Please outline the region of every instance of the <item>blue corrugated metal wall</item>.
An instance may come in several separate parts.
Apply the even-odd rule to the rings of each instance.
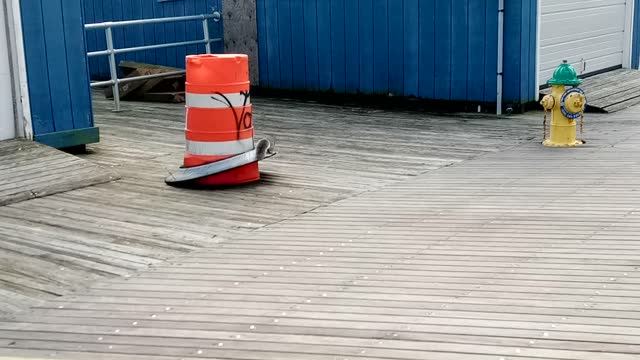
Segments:
[[[260,85],[267,88],[321,90],[332,90],[343,93],[374,93],[410,96],[441,100],[458,100],[491,103],[496,101],[497,87],[496,72],[497,66],[498,0],[459,0],[453,1],[411,0],[257,0],[260,65]],[[517,104],[535,100],[536,0],[507,0],[505,47],[505,102]]]
[[[180,0],[159,2],[158,0],[84,0],[85,23],[180,16],[208,14],[221,9],[221,0]],[[195,40],[203,39],[203,29],[200,21],[183,22],[137,26],[131,26],[114,30],[114,41],[117,48]],[[204,53],[204,45],[171,48],[124,54],[117,57],[118,62],[123,59],[154,64],[184,68],[186,54]],[[109,69],[106,57],[90,58],[90,72],[93,79],[103,79],[109,77]],[[87,34],[87,45],[89,51],[106,50],[106,42],[104,30],[89,30]],[[222,38],[222,20],[218,23],[210,21],[210,37],[215,38]],[[212,52],[223,52],[223,43],[212,43]]]
[[[34,135],[36,140],[57,147],[75,146],[97,141],[98,135],[97,129],[93,128],[93,116],[86,55],[81,4],[76,0],[20,0],[26,63]]]

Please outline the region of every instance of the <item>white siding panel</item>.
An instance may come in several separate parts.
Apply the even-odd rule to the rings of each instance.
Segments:
[[[13,93],[12,89],[13,83],[11,75],[11,70],[9,58],[9,45],[7,42],[7,36],[6,15],[4,11],[4,6],[0,0],[0,140],[10,139],[15,137],[15,121],[13,103]]]
[[[585,1],[571,0],[542,0],[541,15],[540,44],[540,83],[544,84],[551,77],[554,70],[565,59],[574,66],[580,74],[589,73],[615,66],[621,65],[623,61],[625,41],[625,22],[626,0],[589,0]]]

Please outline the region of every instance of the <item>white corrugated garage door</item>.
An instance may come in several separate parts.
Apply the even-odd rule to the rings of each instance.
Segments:
[[[627,11],[631,9],[626,2],[630,0],[541,0],[540,56],[540,85],[545,84],[559,64],[565,59],[569,61],[581,75],[624,64],[624,59],[628,52],[625,48],[631,45],[626,37],[625,29],[628,25]]]

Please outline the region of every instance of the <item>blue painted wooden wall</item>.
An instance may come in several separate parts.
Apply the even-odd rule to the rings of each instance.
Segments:
[[[158,0],[84,0],[85,23],[96,23],[108,21],[112,21],[210,14],[215,10],[221,10],[221,0],[179,0],[159,2]],[[115,46],[120,48],[195,40],[203,39],[203,29],[200,21],[134,26],[114,30],[114,38]],[[186,54],[205,53],[204,45],[170,48],[118,55],[117,61],[126,60],[184,68]],[[104,79],[109,78],[109,69],[106,57],[90,58],[90,71],[92,79]],[[104,30],[88,30],[87,35],[87,44],[89,51],[106,50],[106,42]],[[223,38],[222,21],[217,23],[210,21],[209,31],[212,38]],[[223,43],[212,43],[212,52],[223,52]]]
[[[98,129],[93,127],[93,115],[83,27],[82,6],[77,0],[20,0],[22,19],[27,73],[34,135],[36,140],[59,148],[86,144],[98,141]]]
[[[640,69],[640,0],[635,0],[634,7],[634,21],[633,34],[632,57],[632,69]]]
[[[498,0],[459,0],[453,1],[421,0],[257,0],[260,79],[261,87],[284,89],[331,90],[341,93],[370,93],[402,95],[441,100],[454,100],[495,103],[497,95],[497,76]],[[535,100],[536,0],[509,0],[507,6],[507,28],[505,42],[505,102],[517,104]]]

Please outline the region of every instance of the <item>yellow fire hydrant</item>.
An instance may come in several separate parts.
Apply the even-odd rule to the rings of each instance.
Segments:
[[[555,72],[553,78],[547,82],[552,88],[552,93],[546,96],[542,99],[541,104],[545,110],[544,137],[543,145],[551,147],[572,147],[584,144],[583,139],[577,139],[576,132],[577,125],[576,120],[580,118],[580,128],[582,132],[584,118],[583,116],[586,105],[586,97],[583,91],[576,87],[582,83],[572,66],[565,60]],[[547,111],[551,111],[551,120],[550,135],[547,139],[546,129]]]

